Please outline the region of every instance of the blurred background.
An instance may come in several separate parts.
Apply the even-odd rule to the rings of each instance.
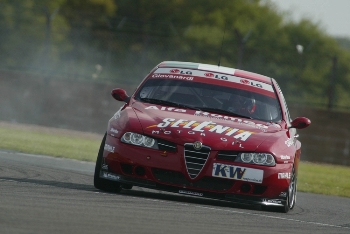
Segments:
[[[350,165],[349,147],[350,135],[350,38],[346,36],[336,36],[329,34],[320,21],[315,21],[306,14],[295,19],[293,11],[285,12],[277,1],[263,0],[128,0],[0,0],[0,120],[4,121],[33,124],[100,133],[104,133],[109,119],[122,104],[111,98],[110,91],[114,88],[124,88],[130,95],[146,75],[155,65],[165,60],[173,60],[215,64],[220,60],[221,65],[251,71],[275,78],[280,85],[289,105],[292,117],[305,116],[311,119],[312,125],[308,128],[299,132],[303,147],[303,159],[313,161]]]

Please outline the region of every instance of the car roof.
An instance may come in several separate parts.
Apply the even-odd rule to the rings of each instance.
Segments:
[[[193,69],[209,71],[223,73],[254,80],[262,82],[269,84],[273,84],[271,78],[263,75],[238,69],[221,66],[199,63],[188,62],[174,61],[163,61],[157,66],[160,67],[171,67],[176,68]]]

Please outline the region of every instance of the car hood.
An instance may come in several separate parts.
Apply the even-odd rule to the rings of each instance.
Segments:
[[[182,145],[186,143],[191,143],[199,141],[208,146],[213,150],[242,150],[255,151],[266,139],[277,138],[282,134],[285,134],[280,125],[256,120],[252,120],[238,117],[230,116],[208,112],[164,106],[139,102],[134,102],[131,106],[135,112],[140,123],[144,134],[156,138],[161,138]]]

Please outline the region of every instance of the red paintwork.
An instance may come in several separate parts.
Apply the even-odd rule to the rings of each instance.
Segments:
[[[112,97],[119,101],[123,101],[127,99],[128,97],[128,95],[127,95],[125,90],[119,88],[117,89],[113,89],[111,93]]]
[[[294,119],[291,124],[292,126],[293,127],[298,129],[302,129],[308,127],[311,123],[311,121],[307,118],[303,117],[299,117],[295,119]]]
[[[244,193],[240,190],[242,183],[254,184],[256,183],[237,180],[229,190],[223,191],[208,191],[208,192],[246,195],[264,198],[279,198],[280,193],[288,191],[289,179],[278,179],[278,173],[292,173],[293,165],[297,171],[300,159],[301,143],[295,138],[297,134],[295,128],[305,128],[312,122],[304,117],[298,118],[291,123],[286,115],[282,93],[276,92],[283,110],[283,120],[278,124],[271,124],[261,121],[238,118],[211,113],[195,112],[197,110],[183,109],[139,102],[132,96],[122,109],[109,121],[107,132],[106,144],[114,147],[114,152],[104,151],[104,158],[109,167],[109,171],[116,174],[124,175],[120,165],[126,163],[135,166],[143,166],[147,172],[142,176],[138,176],[134,173],[130,176],[160,183],[153,175],[152,168],[159,168],[182,173],[190,181],[196,182],[206,176],[211,177],[214,162],[249,168],[264,170],[263,181],[260,185],[268,187],[263,194],[255,195],[251,193]],[[199,141],[212,148],[208,159],[200,174],[194,179],[189,178],[184,160],[184,144]],[[218,150],[224,150],[271,153],[275,157],[276,165],[272,167],[224,161],[216,158]],[[152,137],[159,138],[176,143],[178,152],[167,152],[123,143],[119,140],[125,132],[134,132]],[[220,125],[243,130],[229,136],[214,132],[210,132],[204,128],[199,131],[193,131],[193,127],[184,129],[180,122],[174,127],[170,125],[163,127],[156,126],[159,124],[180,121],[196,121],[200,123],[211,121],[214,126]],[[274,90],[278,90],[276,81],[270,78],[256,74],[239,70],[233,75],[252,79],[274,85]],[[243,132],[251,134],[248,138],[242,137],[234,137]],[[206,80],[210,82],[225,82],[220,80]],[[246,86],[251,90],[262,93],[254,88]],[[118,89],[117,93],[121,96],[125,94]],[[206,190],[189,188],[189,190],[202,191]],[[122,96],[119,100],[126,100]],[[204,78],[200,80],[205,82]]]
[[[271,78],[258,74],[246,71],[240,70],[236,70],[234,74],[236,76],[238,76],[244,78],[251,79],[259,81],[266,83],[271,84]]]

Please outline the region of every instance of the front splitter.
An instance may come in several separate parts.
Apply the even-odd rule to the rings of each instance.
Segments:
[[[100,173],[100,177],[105,179],[115,181],[121,183],[127,184],[153,189],[170,192],[193,196],[209,198],[217,199],[221,200],[230,201],[236,203],[250,205],[256,205],[273,206],[282,207],[286,204],[286,200],[278,198],[264,198],[238,194],[216,193],[198,190],[190,188],[184,187],[185,188],[180,187],[161,184],[156,182],[144,179],[121,175],[101,170]]]

